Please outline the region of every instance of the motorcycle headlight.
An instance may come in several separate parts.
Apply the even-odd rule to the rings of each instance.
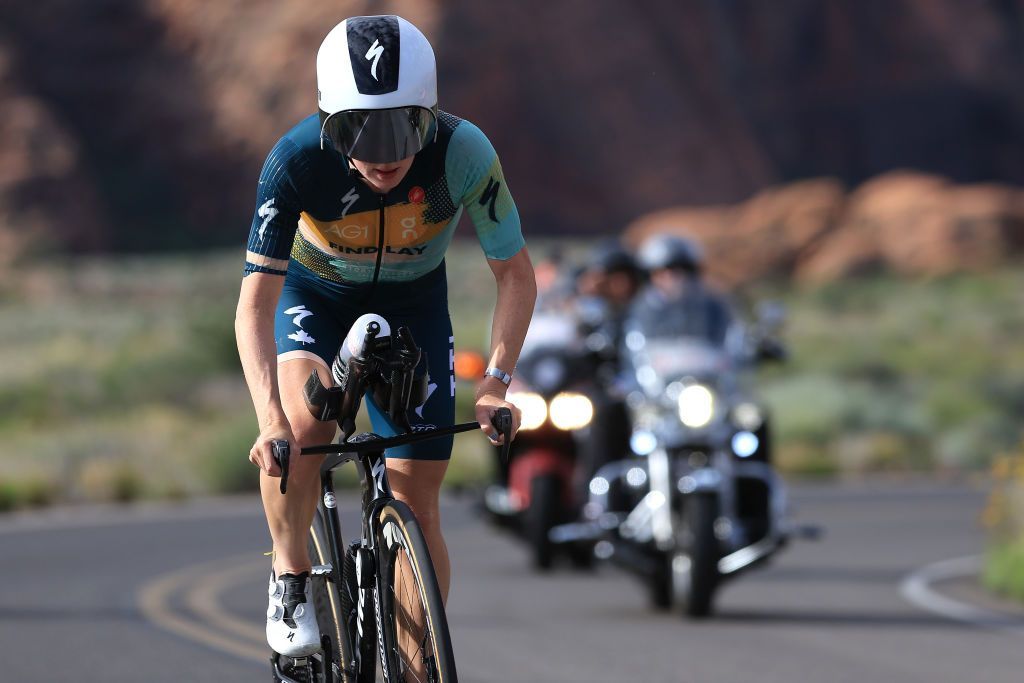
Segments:
[[[507,399],[521,410],[521,419],[520,430],[529,430],[536,429],[543,425],[548,415],[548,407],[543,397],[533,392],[517,392],[508,394]]]
[[[593,405],[587,397],[581,394],[564,392],[557,395],[552,399],[549,410],[552,423],[558,428],[567,431],[583,428],[589,424],[593,417]]]
[[[738,403],[734,408],[732,412],[733,420],[740,429],[751,432],[755,431],[763,424],[763,417],[761,409],[755,404],[750,402]]]
[[[712,419],[714,412],[714,395],[708,387],[698,384],[693,384],[683,389],[678,399],[679,418],[684,425],[691,428],[698,428],[706,426]]]
[[[639,456],[647,456],[657,448],[658,442],[656,437],[652,432],[638,429],[632,435],[630,439],[630,446],[632,451]]]
[[[759,438],[754,434],[747,431],[737,432],[732,438],[731,445],[733,451],[739,458],[747,458],[751,456],[758,450],[759,445]]]

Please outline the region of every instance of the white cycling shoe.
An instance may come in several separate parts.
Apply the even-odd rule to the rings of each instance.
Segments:
[[[297,575],[285,573],[276,579],[272,571],[268,588],[269,604],[267,612],[266,633],[268,644],[277,653],[291,657],[299,657],[311,655],[321,649],[320,634],[311,597],[311,581],[308,571]]]

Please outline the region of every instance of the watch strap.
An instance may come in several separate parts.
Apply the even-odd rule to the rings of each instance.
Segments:
[[[507,386],[510,384],[512,377],[511,375],[495,367],[490,367],[485,370],[484,375],[486,377],[494,377]]]

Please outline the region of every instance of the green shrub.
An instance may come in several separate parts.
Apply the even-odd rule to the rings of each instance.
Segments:
[[[990,590],[998,594],[1024,602],[1024,538],[1015,542],[997,544],[990,548],[986,556],[985,566],[982,576],[983,585]]]
[[[982,578],[983,584],[994,592],[1024,601],[1024,442],[1017,451],[1002,455],[995,459],[991,468],[993,486],[982,518],[990,534],[990,545]]]
[[[209,491],[220,493],[259,491],[259,471],[248,459],[249,452],[259,432],[255,417],[247,411],[246,415],[235,418],[218,429],[205,448],[201,449],[201,460],[199,470]]]

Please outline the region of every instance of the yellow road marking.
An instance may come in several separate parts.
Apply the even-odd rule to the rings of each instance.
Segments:
[[[193,587],[187,600],[190,604],[195,602],[194,593],[202,588],[204,583],[230,569],[240,570],[237,565],[244,562],[247,570],[251,570],[251,554],[239,556],[191,566],[159,576],[143,585],[138,594],[138,601],[141,612],[148,620],[160,627],[181,637],[242,658],[262,664],[268,660],[270,652],[265,643],[261,645],[248,638],[244,640],[216,631],[197,619],[176,613],[171,606],[171,598],[183,588],[191,584]]]
[[[190,610],[210,625],[247,640],[259,643],[265,639],[265,630],[248,620],[232,616],[220,605],[219,596],[226,590],[239,583],[241,577],[262,572],[269,574],[266,558],[259,559],[215,572],[207,578],[193,582],[193,586],[185,596],[185,603]]]

